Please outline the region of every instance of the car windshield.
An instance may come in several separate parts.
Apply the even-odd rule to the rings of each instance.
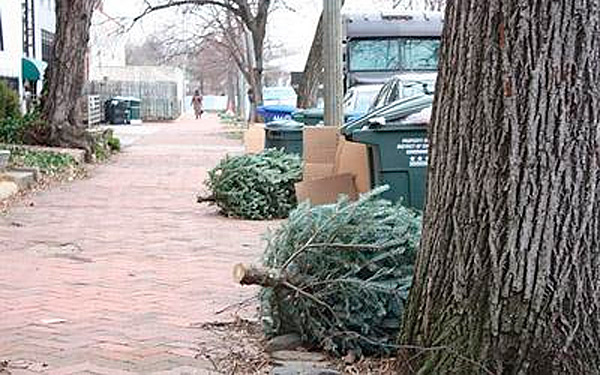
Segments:
[[[357,101],[356,100],[355,111],[358,112],[367,112],[374,98],[378,92],[377,90],[372,90],[374,91],[370,91],[358,92]]]
[[[387,71],[404,70],[408,71],[412,70],[433,71],[437,70],[440,39],[416,38],[390,38],[388,39],[360,39],[350,41],[349,48],[349,67],[350,71]]]
[[[277,88],[266,88],[265,87],[263,97],[264,95],[264,100],[273,100],[293,97],[295,94],[294,89],[291,87],[279,87]]]

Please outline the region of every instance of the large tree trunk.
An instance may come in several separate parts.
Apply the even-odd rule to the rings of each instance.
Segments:
[[[427,201],[422,242],[404,323],[403,343],[438,349],[421,353],[421,374],[600,374],[600,7],[597,0],[488,0],[464,0],[448,2],[438,83],[430,133],[431,146]]]
[[[82,148],[90,151],[90,141],[80,116],[78,103],[80,99],[85,81],[86,57],[92,13],[97,4],[97,0],[56,0],[57,29],[53,52],[53,60],[46,74],[48,85],[47,93],[43,102],[42,115],[48,126],[45,143],[54,146]]]

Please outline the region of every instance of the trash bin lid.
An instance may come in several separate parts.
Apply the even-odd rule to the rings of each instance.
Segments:
[[[278,120],[265,124],[265,129],[270,130],[293,131],[300,131],[304,128],[304,124],[296,121],[287,119]]]
[[[310,108],[297,111],[293,114],[293,118],[298,120],[302,120],[315,119],[323,121],[324,119],[324,109],[316,107],[314,108]],[[345,121],[350,121],[362,117],[362,113],[354,111],[345,111],[344,114]]]
[[[135,102],[139,102],[141,101],[140,99],[135,97],[120,96],[116,96],[110,99],[114,100],[125,101]]]
[[[308,108],[298,111],[297,113],[302,115],[306,118],[321,118],[321,120],[324,116],[324,109],[322,108]]]
[[[353,121],[350,121],[341,128],[341,133],[348,136],[353,132],[361,129],[365,127],[386,127],[392,125],[402,125],[402,120],[431,106],[433,102],[433,95],[428,95],[418,95],[396,101],[375,111],[369,113]],[[377,119],[381,118],[383,120],[378,124]]]

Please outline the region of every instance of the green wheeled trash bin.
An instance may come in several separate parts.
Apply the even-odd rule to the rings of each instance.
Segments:
[[[133,97],[128,97],[127,100],[129,104],[129,111],[130,109],[129,116],[130,124],[141,124],[142,120],[141,119],[141,100],[137,98]]]
[[[346,124],[341,128],[341,132],[348,141],[366,144],[368,152],[372,187],[388,185],[390,189],[382,194],[383,198],[393,201],[402,200],[404,205],[420,210],[424,209],[426,192],[426,174],[428,163],[428,125],[433,96],[425,94],[400,100],[383,107],[368,114],[361,118]]]
[[[105,113],[106,121],[111,124],[132,124],[141,123],[141,113],[140,109],[141,103],[140,99],[133,97],[128,97],[118,96],[112,98],[105,103]]]
[[[427,125],[417,124],[389,124],[381,127],[358,129],[346,135],[348,140],[360,143],[366,144],[369,158],[372,187],[388,185],[390,189],[382,194],[382,198],[394,201],[401,200],[406,206],[421,210],[424,208],[426,192],[426,174],[428,162],[428,148]]]
[[[293,153],[302,156],[303,146],[303,124],[297,122],[292,120],[278,120],[265,124],[265,149],[272,148],[282,149],[287,153]]]
[[[319,125],[324,123],[324,108],[310,108],[308,109],[298,110],[292,114],[292,119],[296,121],[310,126]],[[361,114],[353,112],[345,112],[344,115],[344,122],[361,117]]]

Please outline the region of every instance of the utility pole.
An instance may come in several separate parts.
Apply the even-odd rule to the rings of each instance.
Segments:
[[[342,47],[342,27],[341,14],[342,0],[323,0],[323,24],[324,28],[323,39],[324,84],[324,122],[326,126],[341,126],[343,123],[343,110],[342,106],[343,94]]]

